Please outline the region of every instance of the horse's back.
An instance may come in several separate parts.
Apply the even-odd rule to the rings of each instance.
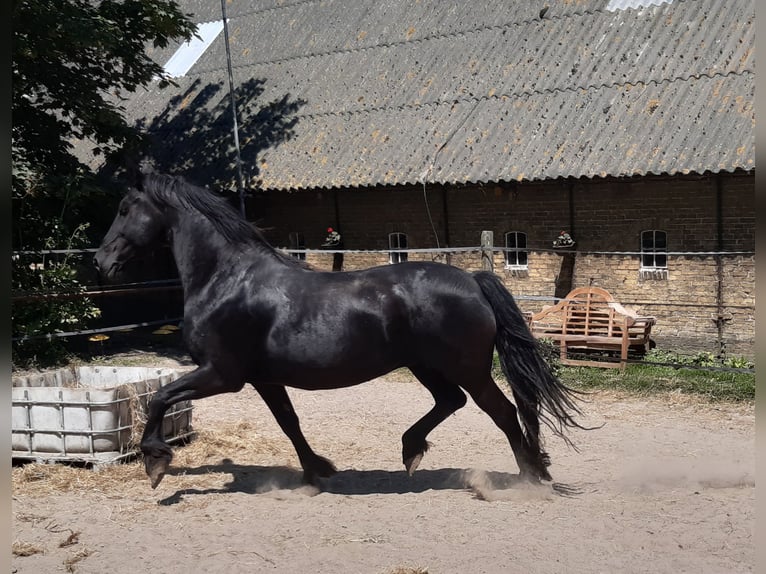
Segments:
[[[464,354],[473,344],[489,348],[493,344],[496,326],[494,312],[471,273],[445,264],[433,262],[405,262],[392,265],[372,268],[362,272],[368,280],[379,285],[381,289],[389,291],[397,303],[413,348],[421,350],[423,346],[439,346],[445,351],[454,351]]]
[[[382,285],[388,283],[403,285],[409,285],[421,289],[439,289],[448,288],[454,290],[456,294],[467,296],[475,296],[480,290],[471,273],[459,268],[442,263],[427,261],[408,261],[401,263],[377,266],[358,271],[350,271],[349,275],[359,274],[361,276],[380,281]]]

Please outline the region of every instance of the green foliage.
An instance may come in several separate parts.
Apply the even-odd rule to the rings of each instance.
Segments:
[[[91,172],[73,152],[73,140],[89,141],[94,155],[125,153],[139,149],[142,144],[140,132],[126,122],[121,104],[122,95],[147,85],[157,76],[161,87],[167,83],[162,67],[147,55],[145,46],[165,47],[174,39],[191,39],[196,28],[171,0],[135,0],[90,2],[86,0],[16,0],[12,9],[12,181],[13,249],[40,249],[44,244],[61,246],[61,236],[70,236],[81,223],[93,223],[97,216],[93,206],[109,209],[102,203],[106,192],[93,184]]]
[[[538,340],[539,348],[543,357],[546,361],[555,377],[561,377],[562,367],[560,361],[560,345],[555,341],[548,338],[542,338]]]
[[[13,3],[12,18],[13,159],[46,174],[71,174],[83,168],[72,152],[71,139],[88,139],[96,144],[94,153],[99,154],[125,146],[136,146],[140,140],[136,131],[126,123],[120,103],[123,92],[133,92],[159,75],[161,87],[170,81],[164,77],[163,68],[146,54],[145,46],[165,47],[174,39],[190,40],[196,30],[195,25],[184,16],[172,0],[104,0],[97,2],[82,0],[20,0]]]
[[[13,255],[11,263],[12,307],[12,338],[35,337],[48,334],[73,331],[88,327],[90,321],[99,316],[99,310],[88,298],[74,296],[84,290],[77,270],[90,264],[91,255],[56,255],[43,253],[49,250],[65,250],[90,247],[94,240],[86,235],[90,227],[88,220],[95,220],[94,207],[108,208],[103,192],[88,185],[86,178],[77,176],[48,178],[28,174],[22,189],[26,189],[25,197],[14,197]],[[38,339],[12,342],[12,358],[14,367],[47,366],[57,364],[64,360],[67,351],[65,339]],[[45,297],[56,292],[58,297]]]
[[[88,321],[99,316],[100,311],[88,298],[75,296],[83,291],[71,254],[60,257],[33,252],[13,255],[12,260],[12,287],[18,300],[12,302],[12,338],[18,338],[76,330],[87,325]],[[59,363],[66,357],[66,348],[62,339],[34,339],[26,341],[14,341],[12,349],[14,367],[46,366]],[[83,246],[87,223],[77,227],[66,243],[67,250]],[[53,234],[48,238],[53,246],[58,246],[54,238],[59,230],[54,227]],[[59,294],[55,299],[46,296],[52,293]]]
[[[746,358],[733,356],[719,356],[707,351],[703,351],[690,355],[665,350],[653,349],[646,354],[645,361],[653,363],[659,363],[686,366],[711,367],[720,367],[740,369],[754,369],[754,363]]]
[[[90,142],[93,155],[114,155],[136,151],[143,144],[139,131],[125,121],[122,96],[150,83],[157,76],[160,88],[169,83],[160,64],[150,59],[145,47],[165,48],[173,40],[190,40],[197,27],[180,11],[174,0],[14,0],[12,7],[12,244],[14,251],[34,251],[34,255],[15,254],[12,264],[14,298],[34,296],[52,292],[73,294],[82,290],[73,258],[43,256],[40,251],[92,246],[103,233],[99,220],[112,212],[115,198],[93,182],[93,175],[73,152],[75,139]],[[38,298],[12,304],[12,337],[34,336],[83,328],[99,311],[85,298]],[[35,362],[42,364],[58,361],[65,350],[61,341],[44,339],[13,344],[13,364]]]

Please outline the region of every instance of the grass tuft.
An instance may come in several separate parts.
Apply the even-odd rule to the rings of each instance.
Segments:
[[[562,382],[570,387],[583,390],[601,389],[620,390],[643,396],[668,392],[675,392],[698,395],[712,401],[746,402],[755,400],[755,374],[748,372],[715,371],[689,368],[677,368],[644,364],[633,364],[627,366],[623,373],[618,370],[587,367],[563,367],[560,374]]]

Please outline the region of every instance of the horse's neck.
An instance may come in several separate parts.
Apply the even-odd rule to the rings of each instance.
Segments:
[[[172,244],[175,261],[184,290],[187,295],[207,285],[221,270],[231,266],[232,259],[236,257],[238,250],[232,248],[221,234],[208,220],[201,216],[189,216],[181,219],[173,226],[172,231],[173,235]]]
[[[254,246],[231,244],[211,222],[201,215],[195,214],[180,219],[172,225],[172,246],[177,269],[187,298],[203,289],[207,289],[214,280],[221,281],[228,277],[236,277],[238,269],[246,265],[257,264],[259,258],[263,258],[263,264],[258,266],[263,267],[274,260],[264,250]]]

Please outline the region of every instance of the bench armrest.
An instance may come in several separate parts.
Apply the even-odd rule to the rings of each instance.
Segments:
[[[625,315],[629,318],[629,326],[638,326],[642,325],[651,326],[656,323],[656,318],[651,316],[640,316],[633,310],[627,308],[616,302],[610,302],[609,305],[612,308],[618,313]]]

